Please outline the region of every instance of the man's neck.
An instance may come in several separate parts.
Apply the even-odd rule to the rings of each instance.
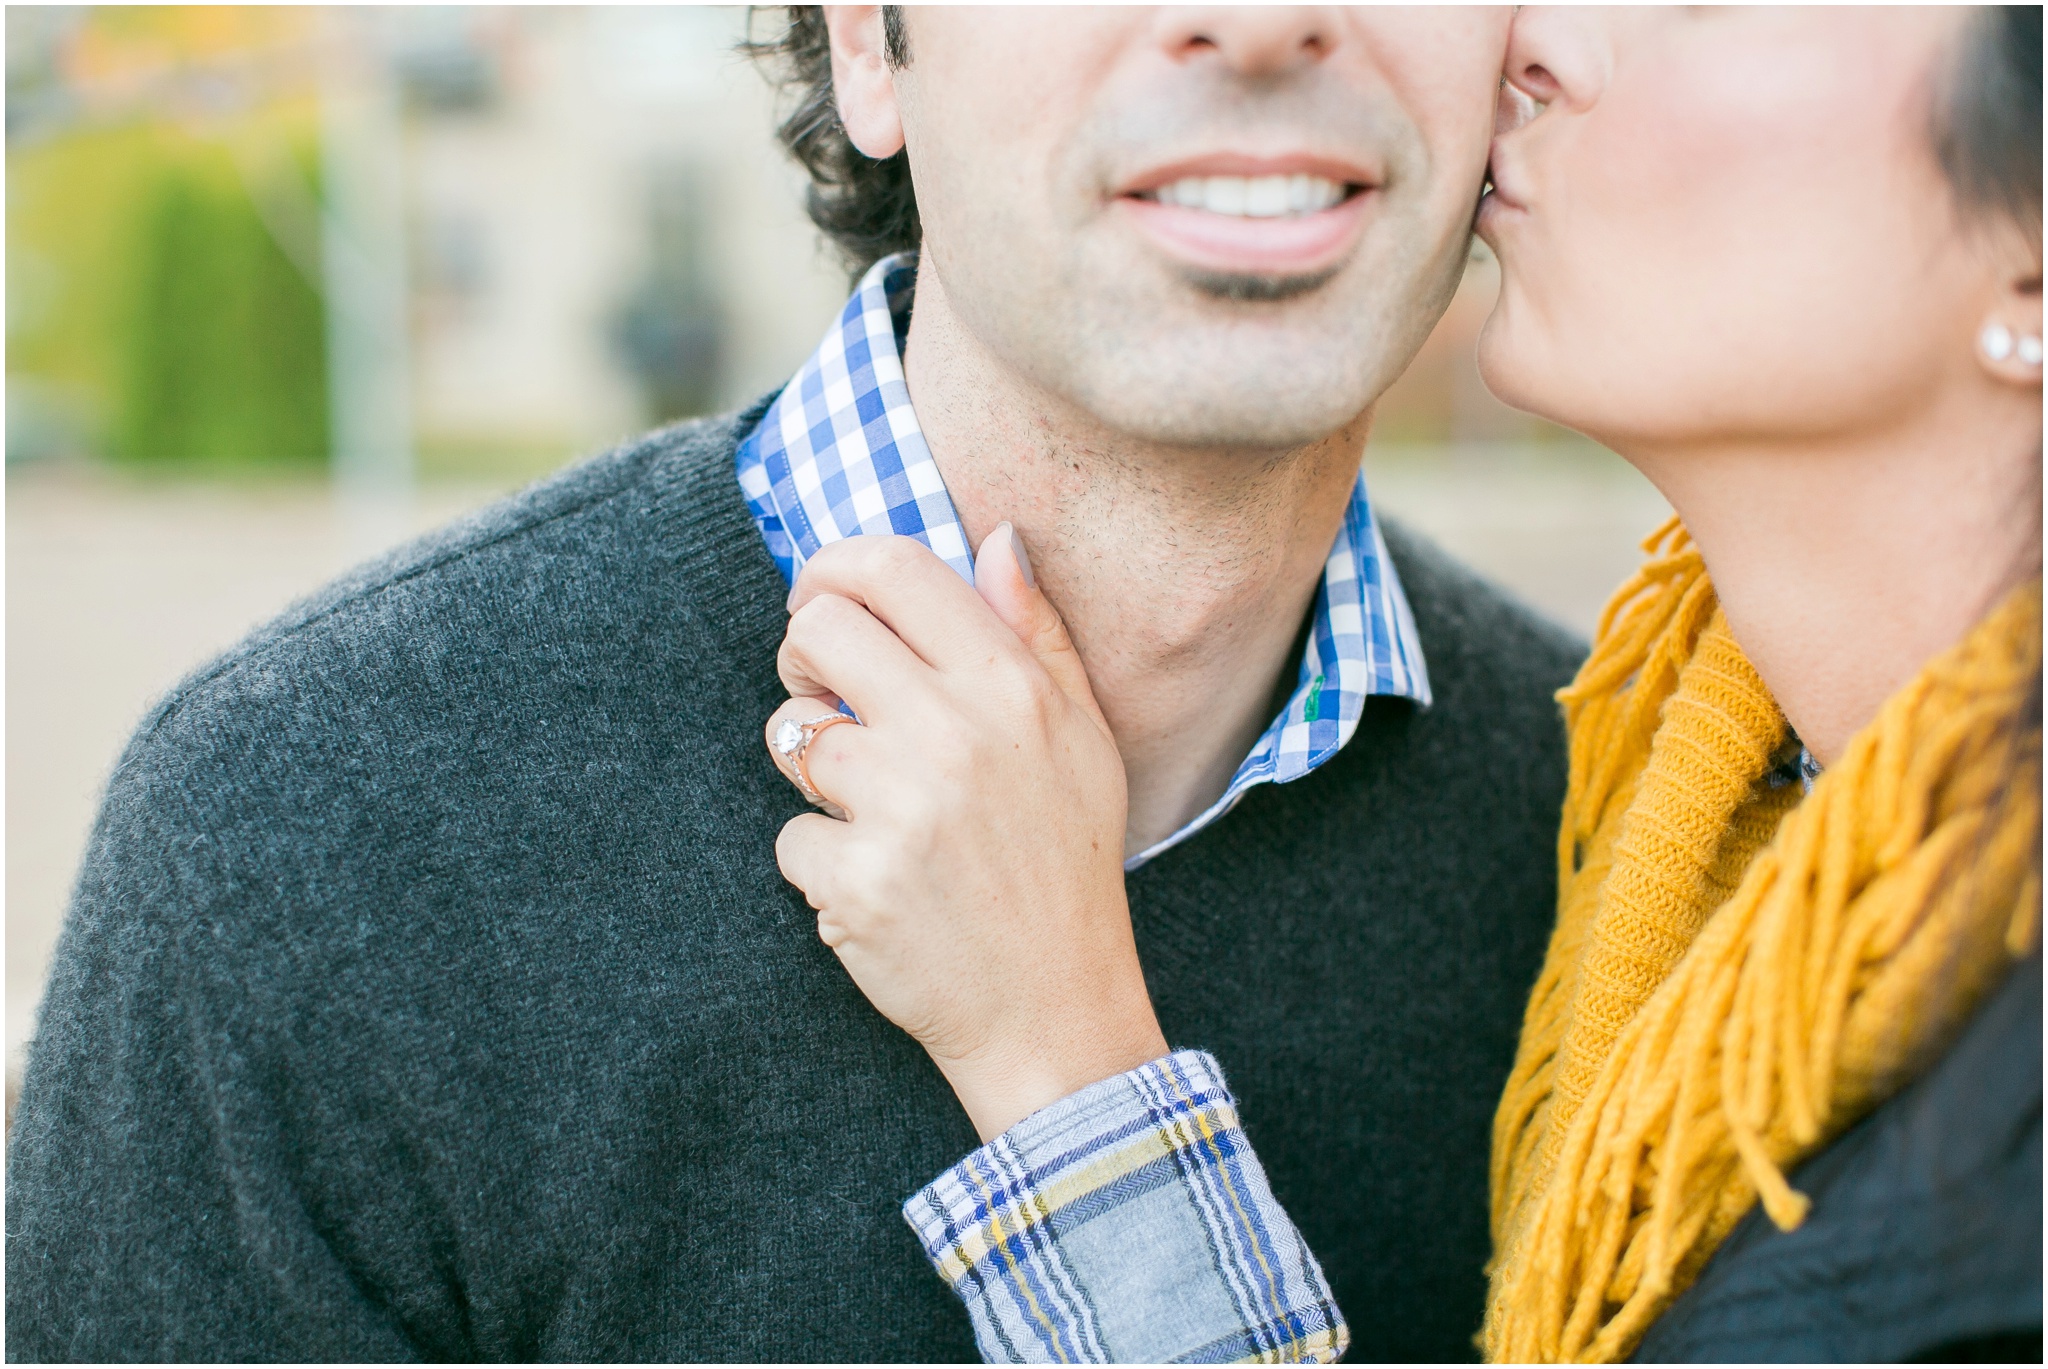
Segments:
[[[1299,666],[1292,649],[1339,531],[1364,444],[1369,414],[1309,448],[1281,452],[1170,448],[1133,440],[1022,380],[987,352],[950,310],[933,271],[923,270],[906,353],[906,377],[922,429],[972,546],[1007,519],[1025,541],[1038,584],[1064,616],[1125,763],[1130,799],[1125,853],[1141,851],[1172,834],[1217,800],[1276,710],[1274,696]]]
[[[1733,442],[1706,449],[1628,455],[1664,492],[1702,552],[1732,631],[1805,745],[1822,764],[1832,764],[1883,704],[1934,657],[1958,640],[2011,590],[2041,570],[2039,426],[2020,405],[1933,406],[1914,421],[1854,435],[1775,443]]]

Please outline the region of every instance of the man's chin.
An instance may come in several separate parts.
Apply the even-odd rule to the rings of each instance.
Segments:
[[[1324,439],[1356,419],[1367,403],[1345,404],[1334,378],[1304,383],[1302,375],[1284,376],[1256,371],[1169,383],[1163,377],[1127,376],[1118,381],[1109,378],[1074,398],[1099,421],[1130,438],[1164,447],[1252,452],[1279,452],[1297,449]]]

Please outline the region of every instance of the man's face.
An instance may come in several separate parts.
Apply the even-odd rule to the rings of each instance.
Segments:
[[[1408,364],[1456,288],[1486,161],[1509,14],[1503,9],[908,8],[904,12],[910,61],[888,79],[839,98],[892,104],[909,156],[930,261],[954,313],[989,351],[1021,377],[1134,437],[1176,445],[1283,449],[1324,437],[1356,418]],[[846,108],[857,142],[876,111]]]

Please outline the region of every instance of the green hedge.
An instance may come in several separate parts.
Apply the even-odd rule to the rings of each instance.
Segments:
[[[9,250],[35,253],[38,275],[54,282],[47,306],[28,319],[9,319],[10,374],[89,398],[84,438],[100,455],[127,464],[176,467],[304,466],[324,462],[328,452],[324,311],[319,291],[277,245],[257,214],[226,145],[167,125],[133,125],[79,132],[30,147],[9,148]]]
[[[320,296],[272,239],[238,183],[223,184],[202,165],[164,167],[141,203],[137,227],[134,324],[127,332],[118,456],[130,461],[239,464],[323,461],[328,449],[323,309]]]

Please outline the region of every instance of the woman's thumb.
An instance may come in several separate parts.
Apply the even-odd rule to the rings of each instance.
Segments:
[[[1037,587],[1026,549],[1012,524],[1005,521],[986,537],[976,555],[974,581],[977,592],[1016,634],[1064,692],[1101,719],[1084,667],[1057,610]]]

